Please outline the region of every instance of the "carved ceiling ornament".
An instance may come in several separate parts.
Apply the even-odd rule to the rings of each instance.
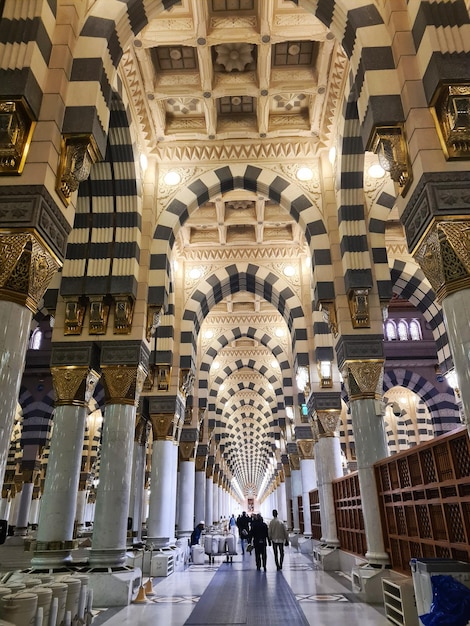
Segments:
[[[423,240],[417,249],[414,256],[436,294],[439,303],[448,295],[470,287],[470,220],[464,221],[434,221]]]
[[[383,360],[368,360],[364,361],[346,361],[344,365],[343,376],[348,392],[350,400],[369,399],[376,399],[380,400],[382,397],[383,373]]]

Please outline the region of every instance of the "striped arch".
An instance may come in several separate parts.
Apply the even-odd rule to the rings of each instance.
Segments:
[[[412,303],[423,315],[431,327],[436,344],[438,361],[443,371],[452,370],[453,364],[442,310],[428,281],[419,267],[413,263],[405,262],[395,259],[391,271],[393,292]]]
[[[55,394],[52,389],[40,399],[35,399],[31,393],[26,387],[22,386],[20,390],[18,401],[21,407],[23,419],[22,424],[21,444],[23,448],[26,445],[41,447],[45,445],[50,436],[52,423],[52,417],[54,409]]]
[[[141,226],[141,202],[137,188],[134,149],[129,123],[130,118],[119,95],[115,92],[112,98],[110,124],[105,160],[93,165],[89,178],[80,185],[74,227],[70,236],[62,275],[61,292],[63,296],[85,295],[90,296],[128,296],[132,299],[136,298],[140,256]]]
[[[269,270],[251,263],[238,263],[225,268],[221,268],[218,272],[200,282],[197,288],[193,293],[187,305],[183,318],[180,345],[181,367],[194,367],[194,355],[197,344],[197,337],[203,321],[212,308],[228,295],[242,291],[247,291],[262,297],[273,305],[284,319],[290,333],[293,358],[294,365],[308,366],[309,362],[306,324],[301,303],[286,281]]]
[[[104,151],[109,114],[111,87],[114,83],[117,69],[124,50],[152,18],[176,4],[178,0],[97,0],[92,6],[80,34],[76,47],[67,97],[63,133],[83,132],[93,134],[98,145]],[[377,8],[370,0],[357,0],[352,9],[349,0],[298,0],[299,4],[314,15],[332,31],[350,59],[363,129],[363,135],[366,139],[375,124],[404,119],[400,95],[400,86],[396,74],[389,33]],[[374,79],[378,70],[385,79],[379,83],[388,87],[386,95]]]
[[[383,384],[384,394],[393,387],[397,386],[401,386],[414,392],[426,405],[430,414],[433,426],[434,436],[439,436],[461,425],[459,413],[453,394],[447,393],[441,393],[435,388],[433,384],[421,376],[403,368],[398,368],[393,370],[387,370],[384,374],[384,379]]]
[[[170,201],[156,228],[152,248],[149,283],[149,304],[163,305],[168,301],[171,281],[170,270],[171,252],[179,229],[193,212],[209,200],[235,189],[244,189],[269,199],[283,208],[299,223],[309,246],[314,265],[321,265],[322,278],[329,293],[334,292],[330,250],[331,246],[322,215],[301,188],[273,171],[243,164],[231,164],[203,174],[200,178],[191,183]]]
[[[217,397],[215,410],[217,415],[222,415],[227,409],[226,405],[235,397],[242,392],[248,392],[251,397],[251,392],[257,393],[269,407],[269,414],[272,415],[273,411],[277,410],[276,402],[274,394],[262,384],[255,382],[251,382],[247,383],[236,378],[232,382],[229,378],[226,382],[227,388]],[[231,405],[229,409],[233,410],[236,408],[235,405]],[[258,398],[260,408],[262,405],[261,401]]]

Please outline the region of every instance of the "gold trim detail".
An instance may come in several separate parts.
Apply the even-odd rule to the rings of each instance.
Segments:
[[[337,410],[318,410],[316,411],[318,419],[317,425],[318,427],[318,438],[333,437],[337,436],[337,432],[340,422],[341,415],[341,411]]]
[[[78,188],[79,184],[88,178],[92,165],[101,158],[98,148],[92,135],[75,134],[63,135],[61,143],[61,150],[57,173],[56,186],[56,190],[63,203],[68,206],[71,196]]]
[[[94,296],[89,298],[89,335],[99,335],[106,334],[109,311],[109,305],[105,296]]]
[[[125,334],[130,334],[132,330],[132,325],[134,310],[134,300],[132,296],[127,295],[125,296],[114,296],[114,334],[122,335]]]
[[[444,154],[447,160],[470,160],[470,84],[466,84],[441,84],[433,98],[431,110]]]
[[[369,298],[368,300],[369,288],[357,288],[349,291],[348,296],[348,301],[351,319],[353,328],[370,328]]]
[[[80,335],[82,331],[86,307],[86,300],[80,297],[74,298],[66,298],[65,301],[64,326],[64,335]]]
[[[464,221],[434,221],[415,253],[415,258],[436,294],[439,303],[448,295],[470,287],[470,220]]]
[[[202,455],[196,455],[195,460],[195,467],[196,471],[206,471],[206,465],[207,457]]]
[[[196,442],[182,442],[180,441],[178,449],[179,455],[179,462],[195,461],[196,446]]]
[[[368,361],[345,361],[343,377],[347,388],[350,400],[365,399],[381,399],[382,395],[383,371],[383,360],[374,361],[370,360]]]
[[[34,313],[36,313],[39,302],[44,294],[59,266],[55,260],[32,233],[5,234],[0,232],[0,297],[5,300],[19,304],[26,307]]]
[[[8,175],[21,174],[23,170],[31,142],[36,123],[32,113],[24,99],[0,99],[0,175]]]
[[[300,458],[299,454],[291,454],[293,453],[289,454],[289,461],[291,469],[292,470],[300,470]]]
[[[179,378],[179,390],[183,396],[183,397],[187,398],[191,394],[193,387],[195,378],[193,370],[184,368],[186,369],[180,369]]]

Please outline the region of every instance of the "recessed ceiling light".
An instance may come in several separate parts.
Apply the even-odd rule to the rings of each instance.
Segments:
[[[164,177],[164,181],[166,184],[170,186],[174,186],[178,185],[181,180],[181,177],[179,173],[175,171],[169,171]]]
[[[381,166],[380,164],[376,163],[370,166],[368,170],[368,174],[373,178],[379,179],[383,177],[385,175],[385,171]]]
[[[330,148],[328,157],[331,164],[334,164],[336,157],[336,149],[337,148],[334,147]]]
[[[284,335],[284,329],[280,328],[277,328],[275,331],[275,335],[278,337],[283,337]]]
[[[284,268],[283,273],[288,277],[292,277],[295,273],[295,269],[293,266],[289,265]]]
[[[192,268],[189,272],[189,277],[192,279],[198,279],[201,277],[202,273],[200,269],[201,268]]]
[[[145,172],[147,169],[148,165],[148,161],[147,156],[143,153],[141,153],[140,156],[140,165],[143,172]]]
[[[299,181],[307,181],[312,179],[313,177],[313,171],[308,167],[302,167],[300,168],[299,168],[296,175]]]
[[[207,330],[204,335],[206,339],[211,339],[214,335],[213,331],[211,330]]]

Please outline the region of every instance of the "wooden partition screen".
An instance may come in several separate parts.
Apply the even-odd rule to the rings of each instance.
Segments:
[[[365,555],[367,548],[358,476],[357,471],[348,475],[333,481],[333,489],[338,537],[341,549],[355,554],[361,556]]]
[[[468,432],[464,427],[426,443],[383,460],[375,464],[377,483],[383,517],[384,539],[394,569],[410,573],[410,558],[439,558],[456,559],[470,562],[470,446]]]
[[[309,492],[310,511],[311,517],[311,531],[313,539],[320,540],[322,535],[321,527],[320,508],[319,497],[319,493],[318,489],[314,489]]]
[[[304,525],[303,504],[303,500],[302,496],[297,496],[298,507],[299,519],[299,524],[300,534],[304,534]]]

